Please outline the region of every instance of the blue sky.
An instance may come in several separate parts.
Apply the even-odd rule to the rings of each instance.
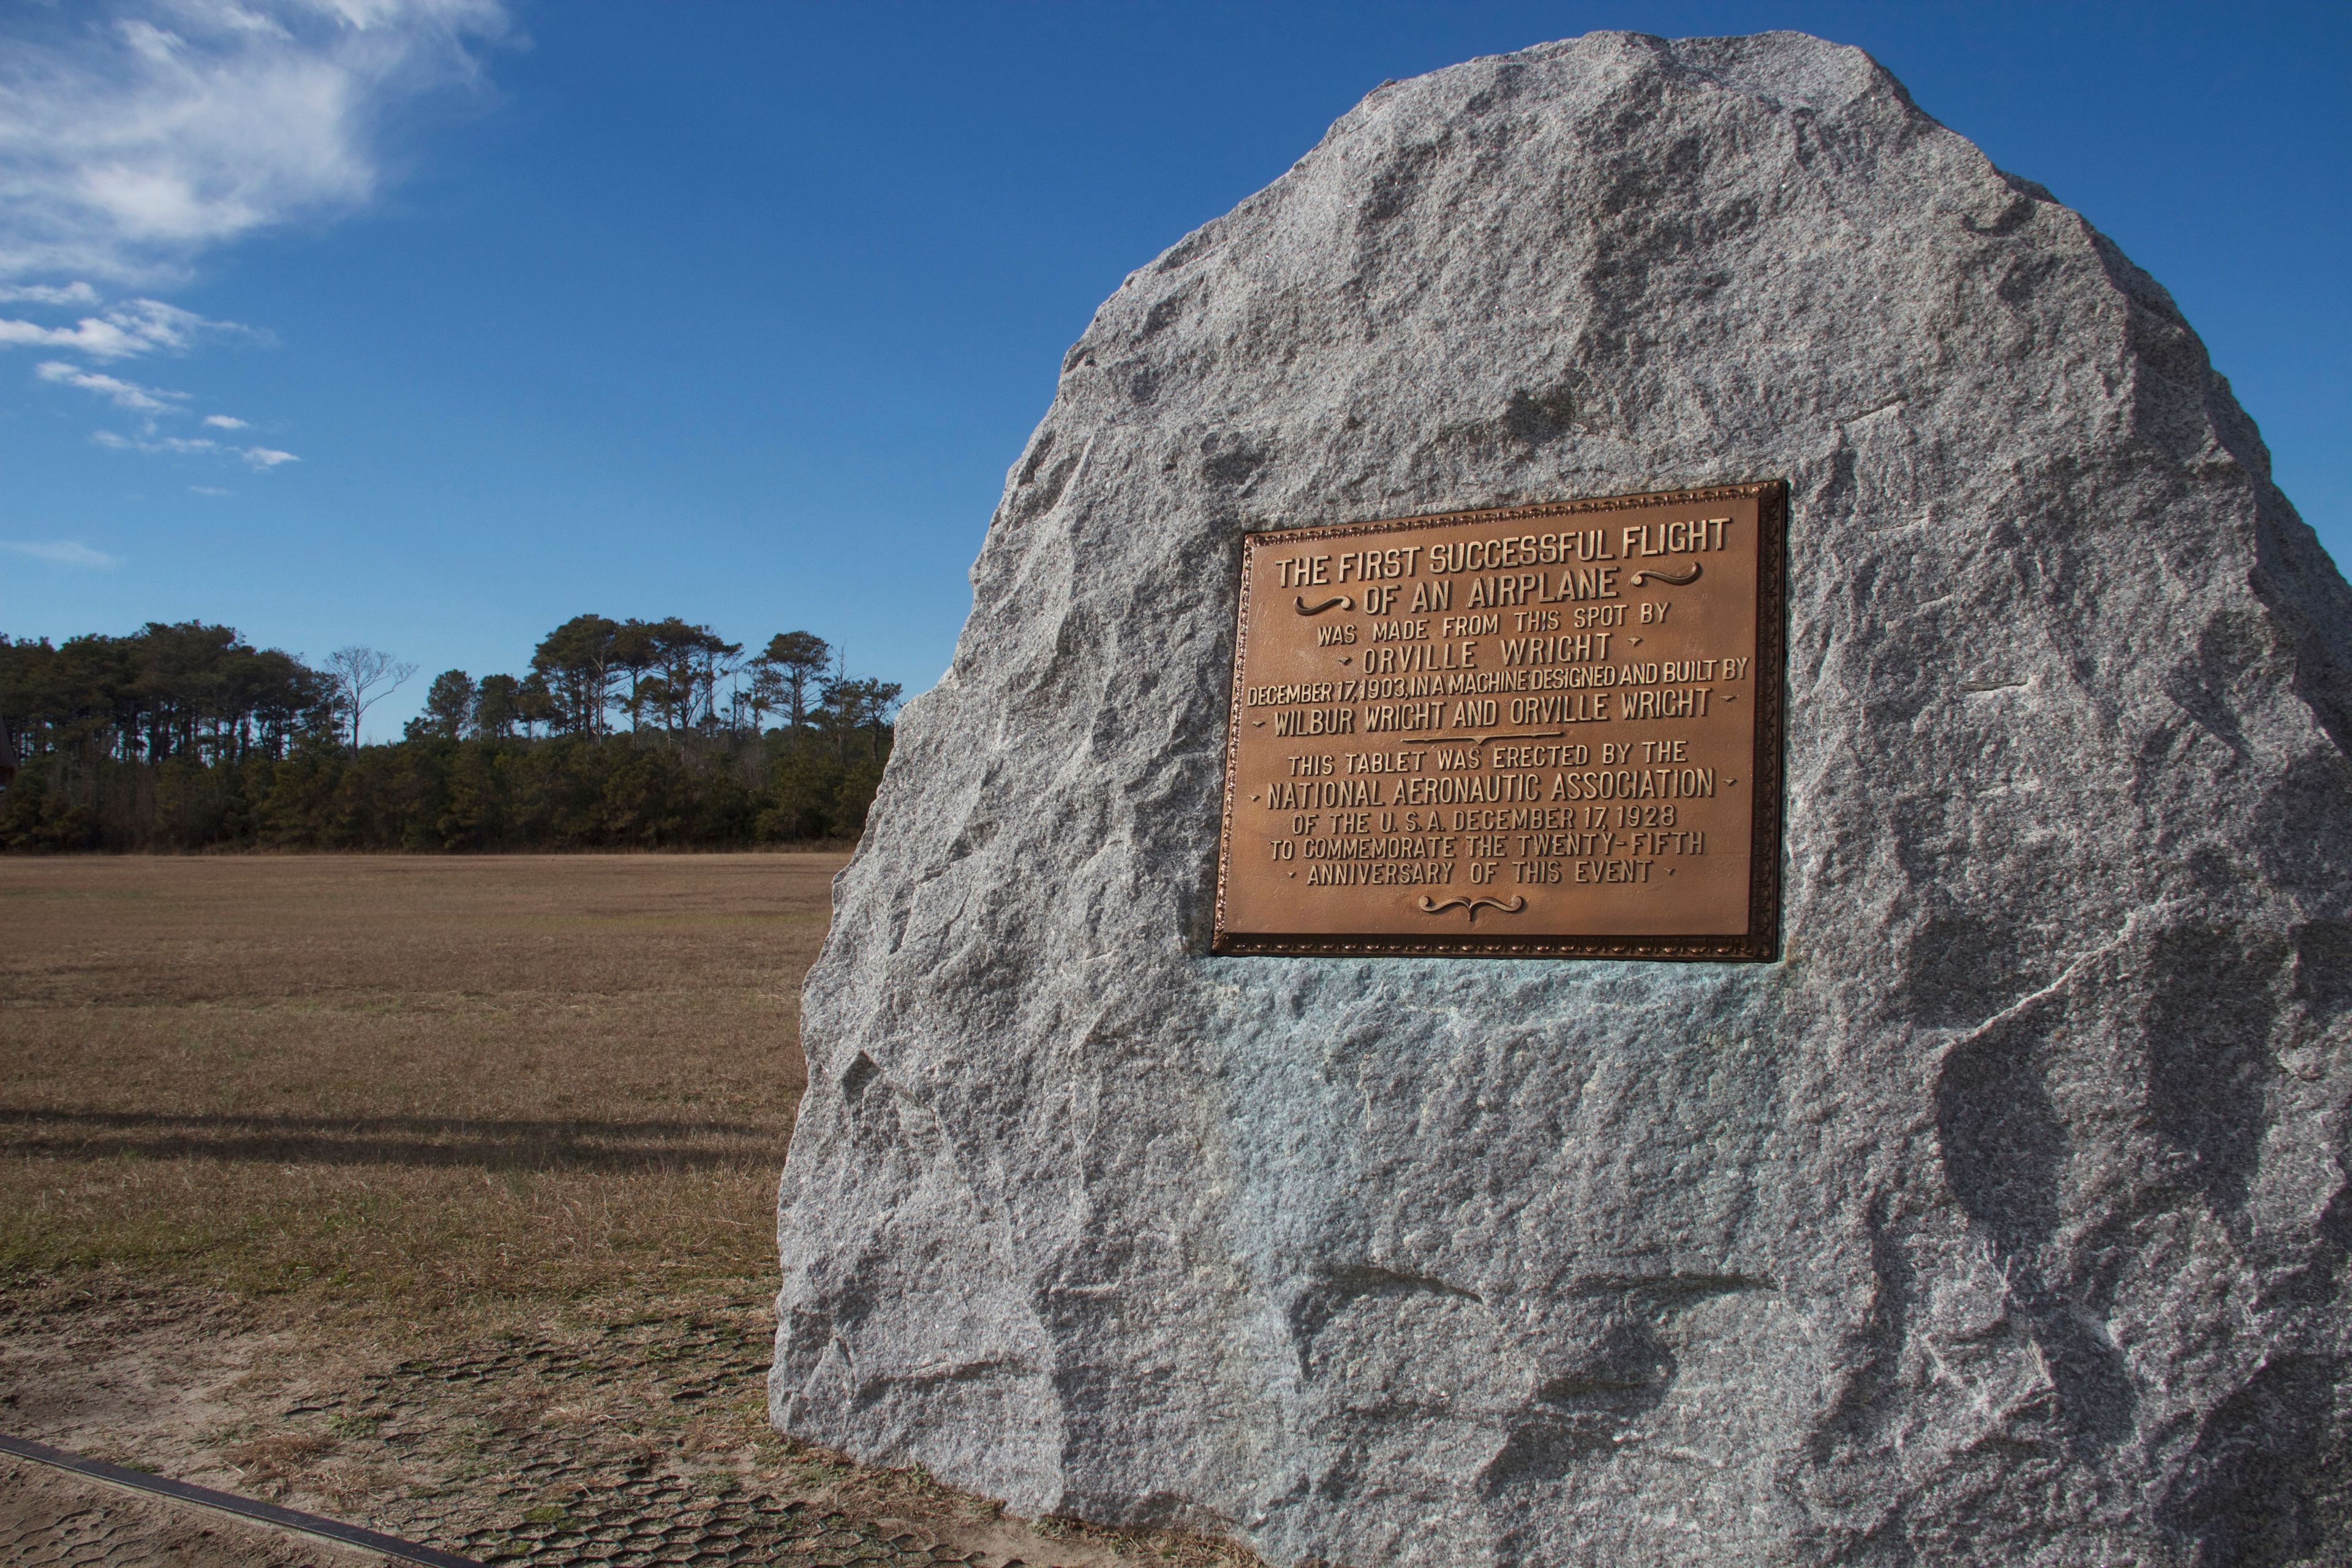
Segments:
[[[1061,353],[1126,273],[1278,174],[1380,80],[1605,26],[1680,36],[1795,27],[1871,49],[1932,113],[2087,215],[2172,290],[2266,434],[2283,486],[2340,560],[2352,559],[2352,142],[2340,111],[2352,80],[2352,6],[2044,4],[786,4],[432,0],[20,0],[0,12],[0,632],[52,637],[200,617],[316,658],[349,642],[391,649],[424,672],[369,716],[371,737],[394,735],[437,669],[519,670],[543,632],[574,613],[688,617],[749,644],[801,626],[845,645],[853,668],[922,689],[944,668],[970,600],[966,574],[1009,464],[1049,401]]]

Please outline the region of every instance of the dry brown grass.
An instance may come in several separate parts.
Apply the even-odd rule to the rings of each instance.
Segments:
[[[0,1268],[30,1272],[95,1264],[253,1294],[290,1291],[427,1312],[635,1287],[764,1292],[773,1270],[772,1194],[803,1079],[796,1037],[798,984],[824,932],[834,854],[703,857],[81,858],[0,862]]]

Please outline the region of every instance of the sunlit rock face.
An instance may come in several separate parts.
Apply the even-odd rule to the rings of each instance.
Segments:
[[[775,1420],[797,1436],[1046,1511],[1231,1532],[1284,1564],[2281,1564],[2351,1553],[2346,1150],[2352,1024],[2352,594],[2271,479],[2263,442],[2165,291],[2075,214],[1933,121],[1864,54],[1794,34],[1676,42],[1604,33],[1381,87],[1279,180],[1129,277],[1067,354],[1056,399],[1008,477],[952,670],[913,706],[804,1003],[810,1088],[784,1177]],[[1250,531],[1771,478],[1790,482],[1785,957],[1773,964],[1216,958],[1208,953],[1239,545]]]

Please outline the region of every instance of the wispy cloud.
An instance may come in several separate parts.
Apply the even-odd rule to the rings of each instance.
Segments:
[[[0,550],[57,565],[88,568],[110,568],[120,564],[120,558],[73,542],[65,541],[36,542],[0,541]]]
[[[151,430],[143,435],[131,437],[111,430],[94,431],[90,438],[94,444],[113,450],[129,451],[152,456],[191,456],[209,454],[236,457],[258,472],[301,461],[296,454],[261,446],[237,447],[202,437],[178,437],[157,435]]]
[[[21,286],[0,286],[0,303],[33,303],[54,306],[94,306],[101,302],[100,297],[95,289],[86,281],[79,280],[64,286],[26,285]]]
[[[294,454],[261,446],[237,447],[203,437],[180,437],[159,433],[159,416],[187,414],[188,394],[145,385],[61,361],[47,361],[37,365],[36,374],[43,381],[76,387],[108,398],[115,406],[148,416],[142,434],[134,437],[106,429],[93,433],[91,439],[101,447],[152,455],[191,455],[211,453],[235,455],[257,471],[299,461]],[[248,429],[250,422],[227,415],[211,415],[201,420],[204,426],[223,431]]]
[[[117,450],[134,451],[149,455],[188,455],[221,451],[221,444],[208,439],[152,436],[131,437],[113,431],[101,430],[91,434],[92,442],[101,447]]]
[[[63,355],[37,367],[41,380],[90,393],[144,418],[138,435],[100,430],[90,437],[103,447],[153,455],[215,457],[264,472],[300,460],[280,448],[160,433],[168,416],[193,414],[190,396],[88,368],[142,356],[183,353],[209,340],[268,335],[148,297],[113,298],[186,277],[205,251],[270,227],[359,208],[380,188],[390,155],[390,110],[423,94],[482,88],[481,51],[509,35],[507,0],[76,0],[75,5],[0,5],[0,351],[16,345]],[[220,434],[250,429],[247,420],[219,413],[203,417],[203,427]]]
[[[176,278],[205,249],[280,223],[356,207],[372,198],[383,175],[386,110],[418,93],[479,87],[478,47],[507,34],[509,23],[502,0],[95,0],[68,7],[12,5],[0,15],[0,278],[84,278],[126,283]]]
[[[98,315],[82,318],[70,326],[45,326],[32,321],[0,319],[0,345],[25,344],[72,350],[100,359],[114,360],[159,352],[182,352],[206,339],[228,337],[264,338],[268,335],[233,322],[214,321],[162,301],[141,299],[123,302]]]
[[[152,413],[184,413],[177,404],[186,401],[187,394],[144,386],[107,374],[87,371],[65,362],[55,361],[39,363],[36,373],[41,380],[74,386],[108,397],[118,407]]]
[[[219,487],[194,485],[189,485],[188,489],[191,492],[210,497],[226,497],[231,493],[228,489]]]

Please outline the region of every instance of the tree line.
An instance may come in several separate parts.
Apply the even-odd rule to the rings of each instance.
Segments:
[[[753,654],[698,623],[577,616],[551,631],[520,673],[441,672],[397,742],[361,744],[364,714],[415,675],[417,668],[372,647],[341,647],[316,665],[281,650],[257,648],[227,626],[151,623],[131,635],[18,641],[0,633],[0,722],[13,740],[20,772],[0,795],[0,850],[213,848],[464,850],[723,847],[856,837],[890,752],[900,686],[851,674],[841,651],[809,631],[782,632]]]

